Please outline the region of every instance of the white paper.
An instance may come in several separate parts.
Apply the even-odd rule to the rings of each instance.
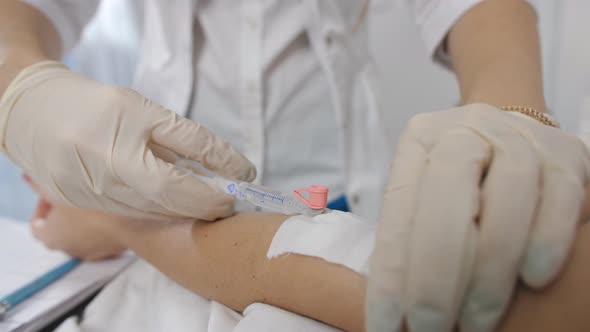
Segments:
[[[51,285],[11,310],[4,321],[0,323],[0,332],[9,331],[27,331],[41,327],[69,310],[111,279],[133,260],[133,256],[129,254],[117,259],[98,262],[85,262]],[[44,246],[34,239],[30,232],[28,224],[0,218],[0,298],[24,285],[57,266],[65,262],[71,258],[60,252],[47,250]]]

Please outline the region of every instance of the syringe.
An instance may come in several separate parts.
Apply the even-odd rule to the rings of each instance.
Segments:
[[[310,216],[314,216],[322,213],[326,210],[327,202],[328,187],[319,185],[314,185],[309,187],[294,190],[293,193],[285,193],[267,188],[266,187],[245,182],[230,180],[214,174],[207,176],[198,174],[191,171],[191,174],[203,182],[232,196],[236,199],[249,202],[254,205],[265,209],[289,215],[294,214],[301,214]],[[305,198],[301,193],[308,192],[308,198]],[[177,165],[182,167],[184,163],[177,163]]]

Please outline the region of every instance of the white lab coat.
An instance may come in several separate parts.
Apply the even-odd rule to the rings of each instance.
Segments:
[[[375,70],[369,52],[366,20],[361,18],[365,9],[363,2],[356,0],[300,0],[307,12],[305,26],[310,43],[320,62],[329,82],[330,96],[339,130],[337,134],[344,149],[342,156],[346,181],[346,191],[352,210],[370,220],[377,220],[391,147],[387,146],[382,127]],[[110,284],[88,308],[86,319],[81,326],[73,318],[60,327],[60,331],[110,330],[115,331],[216,331],[335,331],[330,326],[263,304],[252,304],[241,316],[222,305],[197,296],[182,288],[145,262],[140,261]],[[194,78],[192,34],[194,0],[146,0],[135,4],[137,17],[132,18],[141,28],[141,47],[132,87],[156,102],[183,115],[189,111]],[[417,0],[411,2],[421,34],[431,55],[440,54],[438,46],[453,22],[470,7],[481,0]],[[79,39],[84,26],[92,17],[100,0],[24,0],[36,6],[50,18],[61,36],[65,52],[72,49]]]
[[[367,20],[362,18],[366,9],[364,1],[348,0],[299,0],[307,12],[305,25],[308,37],[326,75],[330,86],[330,96],[339,131],[328,135],[337,135],[343,149],[341,154],[346,194],[353,212],[376,222],[380,208],[383,187],[386,179],[387,164],[393,147],[387,145],[382,125],[379,92],[377,88],[375,70],[369,54]],[[198,0],[176,0],[172,2],[160,0],[145,0],[135,13],[142,16],[134,19],[141,25],[142,35],[140,54],[132,86],[147,97],[185,116],[189,110],[194,78],[194,69],[192,36],[193,30],[193,7]],[[417,0],[411,2],[421,34],[430,53],[435,54],[438,46],[453,22],[465,11],[480,0]],[[62,38],[65,51],[71,49],[79,39],[82,29],[92,17],[100,1],[48,0],[25,0],[41,9],[53,22]]]

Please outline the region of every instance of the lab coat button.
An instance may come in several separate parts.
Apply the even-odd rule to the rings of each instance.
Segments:
[[[352,198],[352,203],[354,204],[358,204],[360,199],[359,195],[357,194],[353,194],[351,198]]]

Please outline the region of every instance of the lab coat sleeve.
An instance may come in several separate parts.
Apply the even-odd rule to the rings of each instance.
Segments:
[[[458,19],[469,9],[478,3],[483,0],[407,0],[414,14],[417,25],[421,36],[427,48],[428,52],[434,60],[446,66],[450,66],[450,59],[447,53],[443,50],[442,44],[447,34]]]
[[[62,54],[67,54],[78,42],[85,27],[94,15],[101,0],[21,0],[35,7],[45,14],[53,24],[61,38],[62,44]]]

